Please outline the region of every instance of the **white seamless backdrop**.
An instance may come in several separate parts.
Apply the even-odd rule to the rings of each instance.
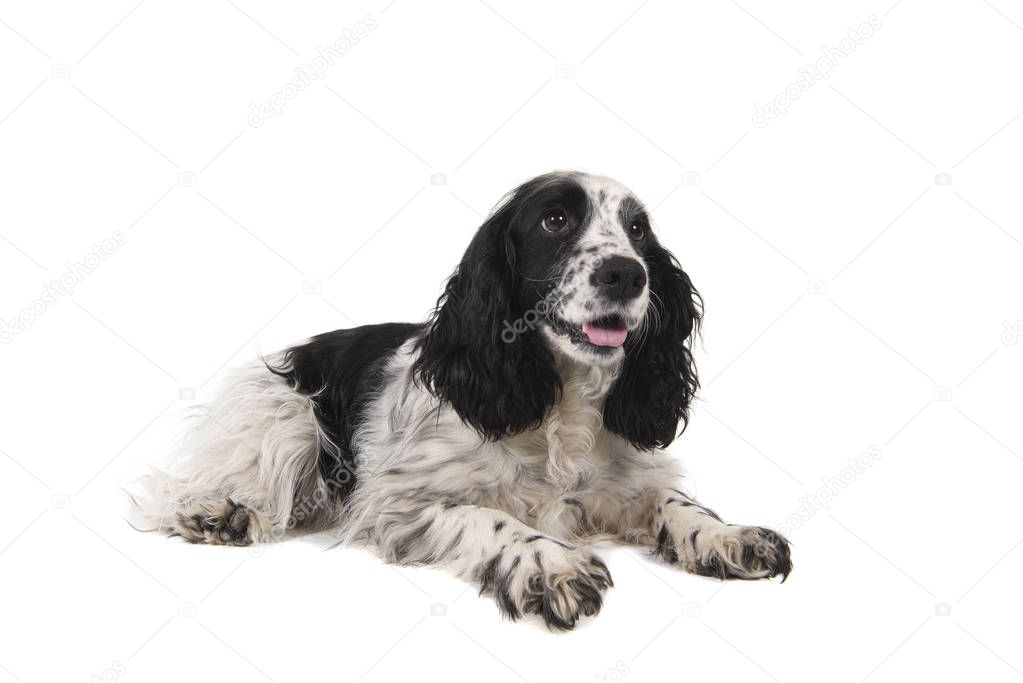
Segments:
[[[1023,319],[1023,208],[1021,204],[1023,9],[1009,0],[811,2],[623,0],[619,2],[445,1],[110,0],[105,2],[0,2],[0,409],[0,681],[564,681],[759,680],[790,681],[1015,680],[1023,676],[1020,626]],[[507,189],[534,174],[571,167],[619,177],[650,205],[661,240],[675,252],[705,297],[707,314],[697,354],[704,386],[689,430],[670,450],[683,460],[701,497],[731,521],[784,528],[794,543],[795,571],[787,583],[716,583],[657,564],[638,550],[602,548],[616,583],[600,616],[565,636],[501,620],[494,605],[441,571],[387,567],[362,549],[334,549],[317,536],[252,550],[194,547],[130,529],[120,488],[164,456],[186,409],[205,397],[221,369],[318,332],[365,323],[423,319],[482,217]]]

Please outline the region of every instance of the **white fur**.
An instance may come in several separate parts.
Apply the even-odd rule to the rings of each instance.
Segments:
[[[602,428],[601,407],[614,375],[598,367],[584,366],[563,357],[560,365],[564,378],[564,396],[538,429],[496,442],[485,442],[461,421],[455,412],[412,382],[410,343],[394,357],[388,369],[385,388],[369,412],[364,426],[355,437],[359,454],[359,484],[351,498],[344,522],[348,537],[361,536],[372,539],[382,511],[402,501],[449,500],[505,511],[536,529],[565,539],[578,537],[578,508],[563,502],[565,497],[584,501],[606,499],[618,503],[654,483],[676,482],[678,471],[664,454],[640,454],[623,440]]]
[[[227,375],[215,399],[194,411],[191,427],[180,445],[168,471],[156,470],[142,480],[145,494],[137,498],[138,523],[145,528],[164,530],[194,540],[221,542],[219,538],[198,538],[192,520],[197,515],[214,522],[230,512],[228,500],[249,510],[250,539],[259,543],[282,539],[287,530],[306,523],[325,520],[337,512],[316,470],[320,447],[324,444],[310,398],[293,390],[284,379],[270,372],[264,363],[256,363]]]
[[[259,363],[228,376],[220,394],[200,412],[171,469],[145,478],[146,493],[136,501],[143,525],[199,542],[240,544],[281,540],[292,527],[313,525],[333,529],[340,542],[365,541],[391,562],[440,564],[494,592],[506,615],[539,612],[556,628],[571,628],[577,618],[600,608],[600,593],[611,584],[607,569],[581,545],[602,537],[647,545],[664,558],[697,573],[746,578],[772,576],[790,569],[785,540],[761,528],[731,526],[681,491],[681,468],[662,451],[642,452],[603,426],[604,402],[619,373],[624,356],[622,349],[601,356],[567,341],[542,323],[540,328],[554,352],[563,392],[538,428],[492,441],[483,440],[456,412],[411,378],[417,340],[413,338],[387,357],[376,396],[370,396],[351,446],[357,483],[344,501],[335,499],[319,473],[319,458],[339,453],[320,429],[312,400]],[[565,321],[580,323],[606,313],[593,307],[600,299],[589,279],[603,258],[635,255],[617,214],[628,190],[609,178],[585,177],[582,181],[595,211],[558,289],[557,312]],[[619,310],[633,331],[647,320],[650,297],[649,286]],[[286,363],[283,356],[270,359],[271,365]]]

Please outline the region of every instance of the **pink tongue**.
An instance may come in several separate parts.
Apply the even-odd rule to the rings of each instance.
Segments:
[[[584,325],[583,330],[592,345],[606,347],[620,347],[625,343],[628,332],[627,326],[623,325],[617,328],[609,328],[596,326],[590,323]]]

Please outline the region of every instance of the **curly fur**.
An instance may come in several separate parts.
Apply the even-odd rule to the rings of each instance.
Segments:
[[[588,548],[598,538],[644,545],[663,560],[692,573],[720,579],[787,577],[792,567],[788,541],[762,527],[730,525],[681,490],[681,467],[663,450],[685,425],[698,382],[690,344],[701,318],[702,301],[679,263],[658,241],[642,203],[616,180],[579,173],[552,173],[527,182],[509,194],[476,233],[426,324],[379,324],[323,334],[228,377],[224,390],[203,409],[179,456],[166,471],[154,472],[135,501],[142,525],[192,542],[235,545],[282,540],[295,527],[329,528],[341,542],[365,542],[390,563],[443,566],[478,586],[510,620],[534,615],[552,629],[566,630],[599,611],[612,582],[609,570]]]

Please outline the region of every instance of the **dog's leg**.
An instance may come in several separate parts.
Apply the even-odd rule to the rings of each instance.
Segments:
[[[461,577],[479,584],[482,592],[493,595],[501,611],[513,620],[524,614],[539,614],[550,629],[568,630],[574,627],[578,617],[595,615],[602,605],[602,594],[612,583],[608,570],[600,560],[586,551],[539,532],[504,512],[494,509],[448,503],[405,503],[380,512],[371,531],[373,539],[386,560],[404,565],[431,564],[447,566]]]
[[[677,489],[652,489],[631,505],[619,510],[616,527],[623,540],[649,545],[663,560],[695,574],[723,579],[763,579],[778,576],[787,577],[792,567],[788,541],[778,533],[765,528],[727,524],[712,510]],[[612,521],[607,516],[608,506],[603,506],[609,527]]]
[[[724,579],[755,579],[772,578],[779,575],[786,579],[792,568],[788,541],[778,533],[762,527],[743,526],[724,523],[716,513],[678,490],[667,489],[655,493],[653,497],[652,530],[655,535],[655,551],[663,559],[696,574]]]
[[[241,545],[279,541],[293,527],[310,525],[333,516],[335,505],[316,467],[322,443],[312,402],[263,365],[241,369],[228,378],[219,396],[197,410],[196,422],[184,440],[180,453],[168,472],[158,471],[143,479],[143,491],[134,497],[134,520],[141,529],[158,530],[194,543]]]

